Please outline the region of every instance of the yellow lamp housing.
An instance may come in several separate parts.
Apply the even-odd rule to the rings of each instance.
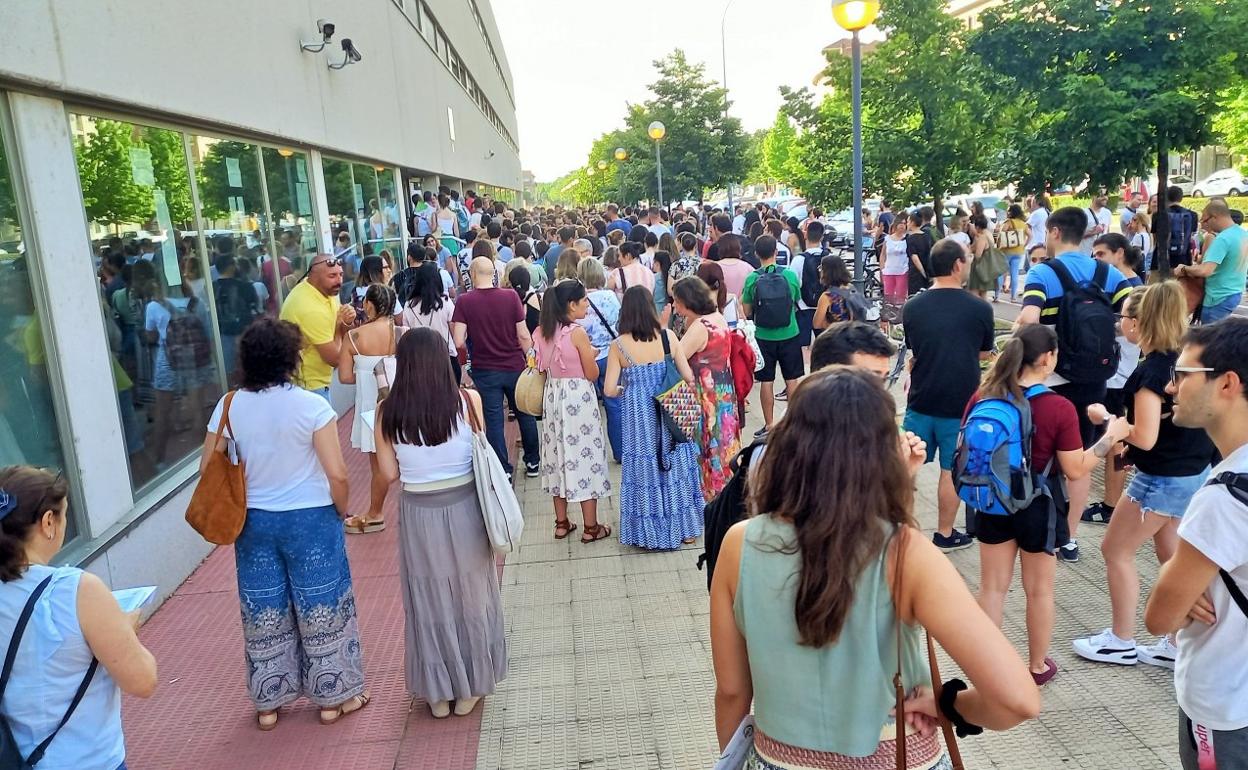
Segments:
[[[606,169],[608,165],[607,161],[603,160],[599,160],[596,165],[597,165],[598,170],[602,171]]]
[[[832,15],[837,24],[844,29],[851,32],[857,32],[872,24],[878,15],[880,7],[878,0],[835,0],[832,7]]]
[[[648,134],[651,139],[657,141],[663,139],[666,133],[666,129],[663,123],[656,120],[649,124],[648,129]]]
[[[624,161],[628,159],[628,153],[626,149],[622,147],[617,147],[614,152],[614,156],[617,161]]]

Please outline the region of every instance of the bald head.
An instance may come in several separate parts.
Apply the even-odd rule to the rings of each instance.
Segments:
[[[475,257],[470,264],[470,275],[474,286],[492,286],[496,276],[494,261],[487,257]]]
[[[1210,230],[1214,232],[1220,232],[1234,225],[1229,206],[1223,198],[1213,198],[1208,201],[1200,216],[1201,222]]]

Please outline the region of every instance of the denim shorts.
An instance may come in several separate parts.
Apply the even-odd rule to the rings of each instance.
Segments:
[[[1139,504],[1144,513],[1150,513],[1177,518],[1181,518],[1195,492],[1204,484],[1211,470],[1207,467],[1199,473],[1191,476],[1173,477],[1157,476],[1137,471],[1126,491],[1127,496],[1133,501]]]
[[[940,466],[942,470],[948,471],[953,469],[958,437],[961,427],[961,419],[929,416],[908,409],[903,419],[902,430],[913,432],[927,444],[926,462],[933,462],[939,453]]]

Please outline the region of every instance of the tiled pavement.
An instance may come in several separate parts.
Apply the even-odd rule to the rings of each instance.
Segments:
[[[422,703],[410,709],[403,683],[403,611],[395,585],[397,578],[395,531],[349,539],[369,685],[375,700],[367,710],[332,727],[321,727],[310,704],[283,710],[278,730],[260,734],[243,691],[241,637],[231,548],[218,549],[147,623],[140,634],[160,661],[161,687],[149,702],[126,697],[124,715],[130,768],[162,768],[394,768],[502,770],[604,768],[647,770],[706,769],[714,763],[713,694],[705,578],[694,566],[700,545],[662,554],[620,546],[614,538],[589,545],[553,539],[552,507],[535,479],[517,481],[528,523],[519,549],[508,557],[501,578],[510,650],[510,677],[471,717],[434,721]],[[1105,528],[1086,524],[1079,531],[1084,559],[1077,565],[1059,565],[1053,654],[1062,670],[1045,691],[1041,718],[1012,730],[961,741],[968,768],[1178,768],[1175,705],[1170,672],[1145,666],[1128,669],[1086,663],[1070,652],[1069,639],[1104,628],[1110,614],[1099,544]],[[1017,579],[1005,611],[1005,632],[1020,650],[1025,650],[1024,601]],[[935,521],[935,468],[927,467],[920,476],[917,510],[922,525],[931,528]],[[363,501],[368,466],[364,458],[348,449],[354,501]],[[978,576],[977,551],[973,547],[950,556],[974,591]],[[1138,558],[1145,592],[1157,575],[1150,546]],[[618,523],[616,496],[599,508],[604,521]],[[950,677],[955,667],[945,658],[941,669]]]

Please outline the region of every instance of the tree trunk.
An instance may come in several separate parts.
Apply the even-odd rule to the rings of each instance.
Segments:
[[[1168,247],[1170,232],[1170,226],[1166,196],[1168,184],[1169,168],[1168,156],[1170,151],[1164,138],[1158,144],[1157,171],[1157,189],[1158,211],[1161,215],[1157,219],[1155,230],[1153,234],[1154,246],[1154,262],[1153,269],[1157,271],[1163,279],[1170,277],[1172,267],[1169,263]]]
[[[942,194],[935,194],[933,200],[933,204],[935,212],[935,227],[942,238],[946,235],[945,223],[943,217],[943,209],[944,207]]]

